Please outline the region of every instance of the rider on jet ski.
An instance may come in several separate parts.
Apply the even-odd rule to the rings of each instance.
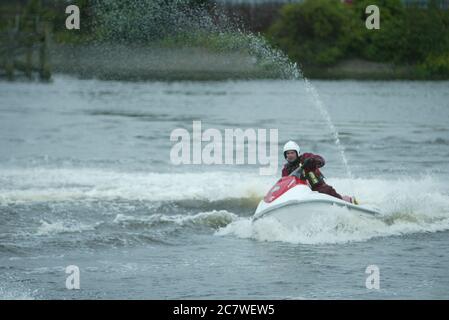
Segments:
[[[283,150],[284,156],[287,161],[282,170],[282,177],[287,176],[301,165],[304,170],[304,177],[309,183],[312,190],[332,196],[352,203],[357,204],[355,198],[338,194],[334,188],[326,183],[322,174],[319,169],[324,166],[325,162],[324,157],[310,153],[306,153],[300,154],[300,147],[295,141],[288,141],[284,146]]]

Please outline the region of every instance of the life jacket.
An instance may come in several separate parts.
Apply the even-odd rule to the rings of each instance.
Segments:
[[[321,172],[317,169],[315,171],[311,171],[305,172],[305,170],[304,169],[303,173],[305,180],[307,180],[311,187],[312,188],[313,188],[323,183],[324,181],[324,177]]]
[[[311,188],[313,188],[319,185],[324,182],[324,177],[318,168],[317,169],[308,171],[304,170],[302,172],[300,179],[304,180],[308,182]],[[283,170],[283,176],[288,175],[296,169],[297,169],[300,164],[300,157],[299,157],[293,162],[287,162],[284,167]]]
[[[299,156],[296,160],[290,163],[291,162],[287,162],[284,166],[283,173],[283,175],[290,175],[293,171],[297,169],[300,164],[300,161]]]

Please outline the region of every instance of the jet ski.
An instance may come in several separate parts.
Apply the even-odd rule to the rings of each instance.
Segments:
[[[263,218],[271,217],[288,226],[294,226],[304,222],[305,217],[312,217],[317,214],[337,213],[348,210],[356,213],[372,215],[379,215],[380,213],[378,209],[356,204],[325,194],[311,190],[309,183],[303,174],[303,170],[300,166],[288,176],[282,178],[274,185],[260,202],[251,221],[255,222]]]

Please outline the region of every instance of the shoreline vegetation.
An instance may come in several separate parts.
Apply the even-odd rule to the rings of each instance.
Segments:
[[[264,2],[259,8],[242,5],[222,5],[220,12],[226,12],[226,17],[215,13],[216,8],[207,0],[181,0],[182,5],[162,5],[163,0],[144,0],[127,4],[120,1],[84,0],[72,1],[81,8],[82,24],[81,30],[65,30],[65,8],[63,4],[55,5],[53,1],[25,0],[10,5],[0,5],[3,21],[0,25],[0,34],[6,35],[14,27],[25,32],[36,26],[16,21],[38,21],[50,26],[51,39],[48,43],[48,53],[51,72],[76,75],[80,77],[121,80],[208,80],[285,78],[279,70],[274,57],[262,56],[266,52],[265,43],[288,56],[291,61],[297,63],[306,77],[314,79],[399,80],[449,80],[449,9],[441,7],[441,2],[429,0],[425,7],[407,6],[401,0],[353,0],[349,5],[336,0],[308,0],[288,4]],[[11,63],[16,67],[16,77],[32,78],[30,70],[39,70],[40,60],[26,50],[14,55],[8,52],[7,38],[3,37],[0,46],[0,78],[7,77]],[[366,30],[364,9],[369,3],[381,7],[381,30]],[[239,13],[246,20],[245,33],[236,28],[236,22],[227,18]],[[31,48],[36,46],[28,40],[24,47]],[[163,13],[156,16],[147,15],[158,10]],[[276,14],[269,15],[266,10],[276,10]],[[256,35],[248,37],[248,30]],[[6,57],[15,56],[12,62]],[[265,40],[251,42],[256,38]]]
[[[169,81],[184,80],[220,80],[233,79],[237,80],[256,79],[273,79],[282,78],[277,72],[261,67],[251,55],[243,53],[219,53],[196,47],[171,48],[157,47],[132,47],[120,45],[109,45],[106,50],[103,43],[100,50],[97,45],[52,45],[52,67],[54,72],[58,73],[75,75],[84,78],[95,78],[109,80],[127,80],[131,81],[148,80],[165,80]],[[399,67],[385,63],[378,63],[357,59],[342,61],[331,67],[311,68],[305,69],[305,75],[310,79],[337,80],[347,79],[360,80],[436,80],[421,77],[416,74],[413,67],[403,66]]]

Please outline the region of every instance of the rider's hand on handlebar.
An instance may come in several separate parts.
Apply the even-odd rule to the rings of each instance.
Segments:
[[[302,165],[302,168],[306,170],[313,170],[315,169],[317,164],[316,163],[315,159],[311,158],[308,158],[307,160],[306,158]]]

